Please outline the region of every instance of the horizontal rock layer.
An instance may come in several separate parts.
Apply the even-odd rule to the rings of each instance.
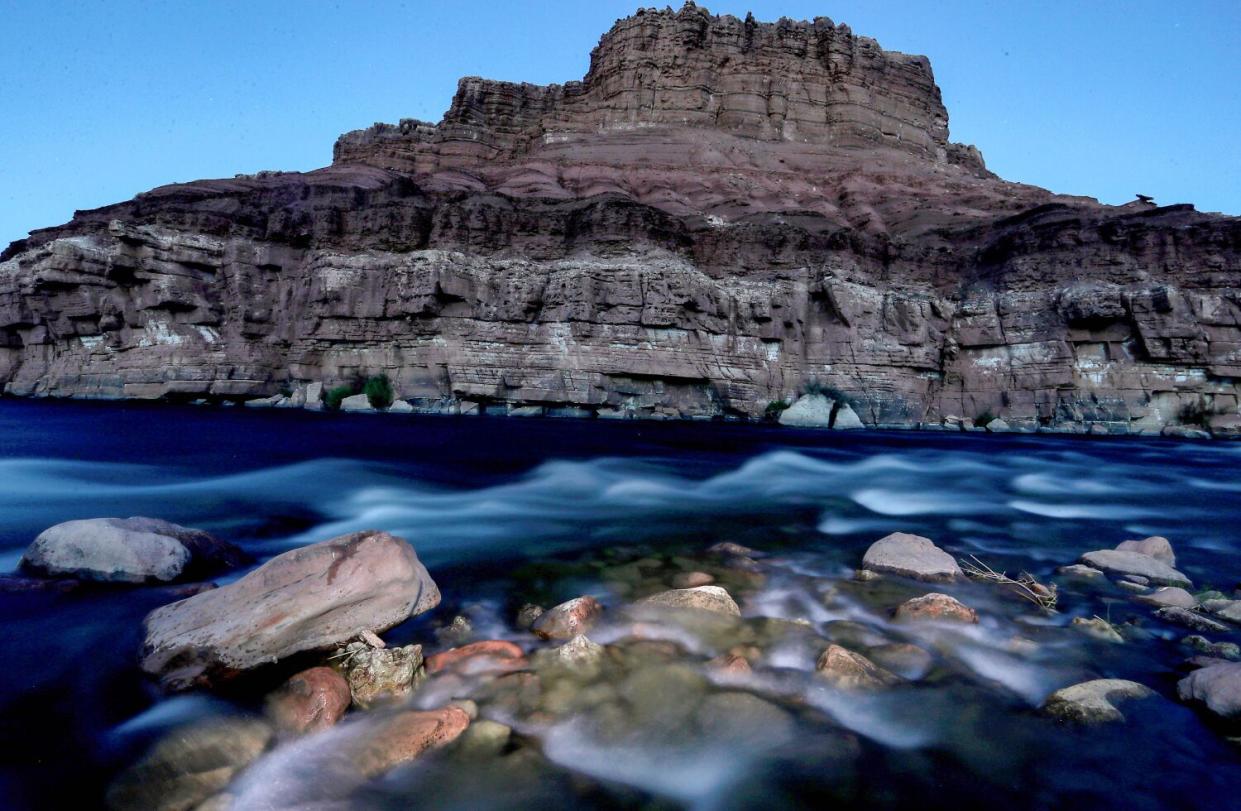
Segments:
[[[602,41],[583,82],[545,88],[466,80],[443,123],[350,133],[337,145],[335,166],[309,173],[271,173],[164,187],[15,242],[0,258],[0,383],[13,395],[305,402],[308,384],[334,385],[384,373],[415,410],[655,417],[764,417],[809,388],[848,404],[866,426],[957,426],[990,416],[1015,429],[1153,432],[1180,425],[1236,433],[1241,352],[1241,220],[1179,206],[1107,206],[997,179],[947,140],[947,119],[926,60],[887,52],[829,22],[759,24],[688,8],[623,19]]]

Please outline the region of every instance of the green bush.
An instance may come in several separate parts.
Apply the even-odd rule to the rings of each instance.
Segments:
[[[996,419],[995,415],[989,410],[985,410],[974,419],[974,426],[981,428],[985,428],[990,423]]]
[[[343,399],[356,393],[356,386],[347,384],[334,387],[325,393],[324,398],[325,407],[329,410],[339,410]]]
[[[790,404],[784,400],[780,399],[768,403],[765,409],[764,415],[766,419],[771,420],[777,419],[782,411],[786,410]]]
[[[395,398],[394,392],[390,382],[386,375],[371,376],[364,385],[364,391],[371,406],[376,409],[386,409],[391,406]]]
[[[816,378],[810,378],[801,386],[801,393],[807,395],[821,395],[841,405],[846,405],[852,408],[856,406],[856,401],[849,395],[837,388],[823,383]]]

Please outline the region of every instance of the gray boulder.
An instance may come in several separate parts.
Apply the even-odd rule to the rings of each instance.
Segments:
[[[826,428],[831,425],[831,417],[834,405],[832,400],[821,394],[808,394],[801,397],[790,406],[781,412],[778,421],[783,425],[794,427],[817,427]]]
[[[1184,587],[1193,586],[1189,578],[1166,563],[1149,555],[1140,552],[1124,550],[1099,550],[1087,553],[1081,557],[1080,562],[1114,576],[1137,575],[1155,584]]]
[[[342,399],[340,403],[340,410],[344,412],[362,412],[374,410],[371,405],[369,399],[366,394],[355,394]]]
[[[1056,691],[1049,696],[1043,707],[1043,711],[1061,720],[1087,724],[1124,721],[1125,717],[1114,704],[1124,701],[1147,698],[1155,695],[1154,691],[1139,683],[1118,679],[1099,679],[1073,685]]]
[[[1178,695],[1182,700],[1203,702],[1213,713],[1228,718],[1241,716],[1241,662],[1229,662],[1208,666],[1195,671],[1178,683]]]
[[[1179,587],[1162,587],[1148,594],[1134,598],[1138,601],[1161,607],[1176,607],[1184,609],[1193,609],[1197,604],[1197,600],[1190,593]]]
[[[679,609],[703,611],[739,617],[741,612],[737,604],[726,590],[718,586],[706,585],[696,587],[670,590],[651,595],[638,601],[637,605],[651,605]]]
[[[407,541],[384,532],[362,531],[283,553],[233,583],[157,609],[147,616],[141,665],[144,672],[161,677],[167,686],[176,689],[208,683],[222,676],[275,662],[302,651],[333,648],[365,632],[380,632],[439,604],[439,590]]]
[[[20,566],[25,573],[45,577],[70,577],[99,582],[134,583],[164,583],[203,577],[246,563],[248,556],[236,546],[219,540],[206,532],[154,518],[132,517],[75,520],[58,524],[42,532],[24,553]]]
[[[927,538],[897,531],[873,543],[864,555],[862,566],[863,571],[894,574],[925,581],[951,581],[963,577],[962,571],[954,558]]]
[[[1196,631],[1208,633],[1224,633],[1228,631],[1228,627],[1222,623],[1187,609],[1173,606],[1169,606],[1156,610],[1155,615],[1162,620],[1189,628]]]
[[[843,403],[837,408],[835,418],[832,427],[837,430],[848,430],[865,429],[864,424],[850,405]]]
[[[1174,551],[1167,538],[1160,536],[1152,536],[1141,540],[1126,540],[1117,545],[1116,549],[1122,551],[1131,551],[1148,555],[1172,567],[1176,566],[1176,559]]]

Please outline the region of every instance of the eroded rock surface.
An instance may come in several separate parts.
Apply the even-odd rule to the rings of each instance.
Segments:
[[[156,609],[145,620],[145,639],[141,665],[144,671],[161,677],[170,688],[186,687],[228,674],[272,663],[302,651],[328,649],[368,631],[382,631],[439,604],[439,590],[407,541],[384,532],[363,531],[282,553],[233,583]]]
[[[1197,212],[1189,204],[1112,206],[1001,180],[987,171],[978,150],[949,140],[948,116],[927,58],[892,52],[830,20],[758,22],[687,6],[679,11],[644,10],[619,22],[599,42],[583,80],[545,86],[464,78],[439,124],[409,119],[344,134],[336,143],[333,166],[307,173],[274,172],[166,186],[30,235],[0,254],[0,383],[13,395],[268,401],[272,405],[320,408],[322,388],[385,372],[410,410],[455,413],[549,413],[606,417],[762,417],[816,385],[845,394],[853,405],[835,410],[837,426],[965,426],[988,413],[1015,430],[1235,436],[1241,371],[1241,219]]]

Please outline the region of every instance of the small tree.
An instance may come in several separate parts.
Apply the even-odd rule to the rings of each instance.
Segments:
[[[365,384],[364,391],[371,406],[376,409],[387,409],[392,405],[395,395],[389,379],[385,374],[369,377]]]
[[[334,411],[339,410],[343,399],[352,395],[356,392],[355,386],[346,384],[334,387],[326,392],[323,399],[326,409]]]

